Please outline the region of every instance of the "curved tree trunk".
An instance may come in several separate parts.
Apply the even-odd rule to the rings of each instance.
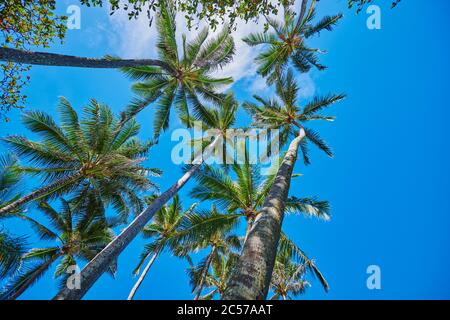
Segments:
[[[27,290],[41,274],[47,270],[53,262],[54,262],[60,257],[64,254],[60,253],[55,255],[50,259],[48,260],[41,266],[23,283],[18,290],[14,292],[14,294],[9,297],[8,296],[8,300],[15,300]]]
[[[29,202],[36,200],[61,188],[81,178],[84,174],[80,171],[79,171],[71,175],[60,179],[46,186],[36,190],[33,192],[1,208],[0,209],[0,216],[11,212],[17,209],[21,206]]]
[[[160,247],[158,247],[158,248],[143,271],[138,280],[135,284],[130,293],[127,300],[132,300],[134,297],[136,293],[146,276],[151,267],[158,256],[162,248]]]
[[[282,163],[272,186],[264,203],[263,208],[258,216],[245,244],[241,255],[229,280],[223,299],[226,300],[262,300],[266,299],[269,289],[279,241],[284,214],[285,202],[288,195],[293,170],[297,157],[299,147],[301,142],[305,136],[305,131],[301,129],[299,135],[291,143]]]
[[[32,65],[55,66],[91,68],[97,68],[110,69],[126,67],[151,66],[158,66],[168,70],[169,66],[165,63],[163,61],[151,59],[124,59],[94,58],[81,57],[51,53],[27,51],[18,49],[8,48],[0,48],[0,61],[5,61]]]
[[[194,300],[199,300],[201,293],[203,289],[206,277],[208,274],[209,269],[212,262],[212,261],[216,248],[217,247],[213,246],[209,255],[206,262],[205,267],[202,273],[199,286],[195,297]]]
[[[161,195],[149,206],[131,222],[129,226],[126,228],[85,266],[80,275],[81,279],[81,289],[77,290],[73,290],[66,288],[61,289],[59,293],[52,299],[57,300],[78,300],[82,298],[103,273],[107,270],[110,265],[132,241],[153,217],[155,213],[163,207],[172,197],[176,195],[183,186],[193,177],[195,173],[201,166],[204,160],[208,157],[215,146],[221,140],[217,137],[207,148],[203,156],[201,155],[193,161],[200,164],[193,165],[180,179]]]

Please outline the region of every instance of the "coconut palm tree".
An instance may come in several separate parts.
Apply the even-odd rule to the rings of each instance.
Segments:
[[[290,255],[289,255],[284,252],[278,252],[271,281],[271,289],[274,293],[270,300],[277,300],[281,299],[286,300],[292,300],[296,296],[304,293],[309,286],[310,288],[310,283],[305,279],[306,269],[305,265],[293,262]]]
[[[108,243],[115,237],[111,229],[115,224],[105,219],[102,203],[94,200],[89,206],[84,206],[83,211],[77,212],[73,211],[74,205],[61,198],[61,210],[58,211],[45,202],[40,203],[38,208],[49,220],[51,228],[26,215],[21,214],[17,216],[29,222],[41,240],[55,241],[51,246],[33,249],[21,257],[24,263],[29,262],[34,264],[21,273],[7,286],[2,297],[8,299],[16,299],[39,279],[55,262],[59,261],[55,273],[55,278],[62,278],[61,285],[64,285],[68,276],[67,271],[68,267],[78,265],[80,261],[89,261]],[[111,270],[116,268],[111,264]]]
[[[152,222],[144,227],[142,231],[144,237],[154,239],[153,242],[145,246],[140,258],[139,262],[133,273],[135,275],[139,275],[141,268],[147,259],[150,259],[132,289],[128,297],[128,300],[132,300],[156,259],[167,248],[176,253],[179,245],[176,241],[168,241],[175,236],[179,228],[180,224],[186,216],[192,212],[197,204],[192,205],[187,211],[183,212],[182,205],[178,196],[175,196],[170,205],[166,205],[156,213]]]
[[[19,268],[21,260],[21,257],[26,251],[27,242],[25,237],[17,237],[12,235],[5,229],[0,226],[0,279],[5,278]],[[21,174],[17,169],[18,161],[13,155],[9,154],[0,155],[0,202],[2,205],[6,205],[20,196],[19,190],[19,186],[21,178]]]
[[[258,55],[256,61],[259,65],[258,73],[265,77],[268,76],[269,84],[275,79],[277,74],[283,71],[286,66],[290,63],[300,72],[308,72],[313,66],[320,70],[326,69],[318,62],[317,53],[321,53],[321,50],[307,46],[306,41],[308,39],[324,30],[331,31],[334,25],[342,18],[342,14],[330,16],[326,16],[316,23],[314,23],[316,0],[312,0],[308,10],[308,4],[309,0],[303,0],[301,4],[301,8],[298,16],[290,9],[288,4],[284,6],[284,20],[280,22],[270,17],[266,17],[267,23],[274,32],[268,33],[253,33],[242,40],[251,46],[264,45],[269,47]]]
[[[293,170],[296,162],[299,148],[303,151],[305,162],[309,162],[306,143],[308,140],[331,156],[331,150],[315,131],[304,127],[307,122],[314,120],[333,120],[334,118],[318,114],[321,110],[343,99],[344,95],[332,95],[321,98],[316,98],[303,108],[297,107],[297,99],[298,89],[293,79],[292,73],[288,72],[286,76],[280,76],[277,82],[277,93],[283,105],[274,100],[270,101],[261,100],[263,107],[248,102],[245,106],[254,117],[254,124],[272,128],[280,128],[281,143],[286,143],[291,136],[293,138],[286,153],[273,183],[266,197],[260,214],[257,218],[244,246],[244,248],[223,299],[265,299],[268,292],[282,226]]]
[[[283,290],[290,294],[301,283],[299,278],[282,277],[287,273],[282,273],[283,269],[283,263],[289,264],[289,267],[293,265],[302,266],[302,273],[298,276],[303,276],[308,271],[319,280],[326,291],[329,289],[327,282],[313,260],[309,259],[304,252],[283,233],[280,240],[276,263],[272,277],[271,288],[274,293],[273,299],[277,298],[276,293],[282,292],[281,288],[289,290]],[[221,300],[225,292],[227,285],[239,256],[240,255],[231,252],[226,255],[222,254],[212,261],[211,270],[206,276],[204,288],[208,289],[208,293],[200,298],[200,300],[212,300],[216,294]],[[194,272],[189,273],[192,282],[199,276]],[[291,270],[293,268],[286,268],[285,271]],[[280,290],[276,291],[279,286]]]
[[[138,193],[156,187],[148,178],[149,175],[160,175],[160,171],[155,169],[147,168],[141,165],[153,142],[141,142],[137,137],[140,127],[134,119],[126,118],[116,118],[108,107],[93,100],[83,109],[84,113],[81,119],[68,101],[62,98],[58,107],[61,125],[57,124],[50,115],[40,111],[28,111],[23,114],[23,123],[28,129],[42,138],[42,141],[33,141],[25,137],[16,135],[8,136],[2,139],[13,151],[29,160],[30,165],[19,168],[24,173],[41,177],[44,185],[0,208],[0,215],[5,215],[32,201],[55,198],[71,192],[76,199],[82,200],[86,194],[94,193],[103,200],[105,206],[111,204],[125,221],[130,212],[137,213],[144,207]]]
[[[185,34],[183,35],[180,54],[176,38],[176,12],[173,5],[160,6],[160,11],[157,17],[156,22],[158,33],[158,41],[157,46],[159,58],[170,68],[155,66],[128,67],[122,69],[130,78],[139,82],[133,85],[133,89],[140,97],[135,108],[140,109],[146,107],[145,101],[153,102],[157,100],[156,112],[154,122],[154,133],[157,138],[162,131],[168,128],[170,115],[173,105],[177,109],[179,117],[190,127],[190,117],[189,104],[198,104],[200,99],[219,104],[223,103],[224,95],[215,92],[221,86],[233,83],[232,78],[213,78],[213,72],[231,61],[235,50],[235,46],[230,30],[226,25],[214,39],[208,40],[208,28],[204,28],[193,41],[187,42]]]
[[[247,152],[243,164],[230,164],[231,172],[227,168],[219,167],[205,166],[196,176],[198,183],[190,192],[191,196],[200,200],[210,200],[227,210],[230,213],[245,217],[247,223],[246,240],[255,220],[259,215],[265,199],[274,181],[275,175],[270,175],[262,176],[260,166],[251,164]],[[308,216],[312,216],[326,220],[330,220],[329,211],[329,205],[327,201],[321,201],[314,198],[298,198],[293,196],[288,199],[286,203],[286,209],[289,213],[296,214],[303,214]],[[231,178],[236,176],[235,181]]]
[[[141,231],[145,226],[153,217],[155,213],[159,210],[185,186],[188,181],[192,178],[201,167],[206,160],[216,153],[217,149],[226,144],[227,136],[227,130],[234,125],[236,113],[238,106],[232,96],[227,96],[223,104],[215,108],[206,106],[200,103],[195,104],[194,111],[191,116],[193,119],[201,122],[204,130],[213,130],[209,133],[215,133],[211,142],[211,136],[205,137],[207,147],[203,149],[194,159],[181,178],[159,196],[124,229],[121,234],[117,237],[83,269],[80,276],[83,282],[83,287],[79,290],[71,290],[67,288],[63,288],[54,298],[60,300],[70,299],[69,300],[81,299],[84,295],[97,280],[107,269],[111,262],[118,257],[121,253]]]
[[[240,250],[241,246],[241,239],[237,236],[231,233],[236,225],[237,220],[219,212],[216,206],[212,206],[211,210],[201,210],[189,215],[184,223],[182,223],[182,227],[177,238],[181,241],[180,250],[186,254],[193,251],[204,249],[208,250],[206,257],[196,266],[190,268],[189,272],[194,293],[196,292],[194,300],[198,300],[201,296],[209,270],[213,262],[219,258],[221,254],[229,254],[235,250]]]
[[[217,293],[221,299],[224,292],[229,278],[236,262],[238,258],[237,254],[231,252],[227,255],[223,254],[219,254],[211,263],[211,271],[206,276],[204,282],[204,289],[207,289],[209,291],[207,294],[200,297],[199,300],[212,300]],[[191,283],[195,283],[195,279],[197,279],[199,275],[192,271],[189,274]]]

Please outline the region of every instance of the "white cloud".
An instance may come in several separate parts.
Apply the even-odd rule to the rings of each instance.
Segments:
[[[299,89],[299,97],[302,98],[310,98],[314,96],[316,92],[316,88],[315,83],[310,73],[306,74],[300,74],[296,76],[296,79],[298,83]]]
[[[148,19],[146,15],[140,15],[138,19],[130,21],[126,13],[120,10],[110,17],[111,31],[106,33],[108,38],[108,42],[113,46],[113,50],[119,55],[125,58],[147,58],[156,56],[155,46],[157,38],[156,27],[154,23],[150,28]],[[236,31],[233,31],[233,35],[236,45],[236,54],[233,61],[218,72],[217,76],[231,76],[237,81],[245,77],[254,76],[256,73],[256,67],[253,62],[260,49],[247,46],[241,39],[251,32],[259,31],[263,31],[263,23],[258,24],[254,22],[246,23],[242,21],[238,21]],[[192,40],[197,34],[196,30],[188,30],[183,15],[177,15],[177,35],[178,41],[181,41],[181,34],[186,34],[188,40]],[[202,28],[205,24],[201,21],[198,28]],[[214,34],[209,35],[214,37]]]

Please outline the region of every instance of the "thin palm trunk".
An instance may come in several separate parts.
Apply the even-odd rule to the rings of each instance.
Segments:
[[[288,195],[293,170],[297,157],[299,147],[301,142],[305,136],[305,131],[301,129],[298,136],[292,141],[279,169],[277,175],[265,201],[263,208],[258,216],[245,244],[242,253],[230,278],[223,299],[226,300],[262,300],[266,299],[269,289],[279,241],[284,214],[285,202]]]
[[[213,259],[215,253],[216,247],[213,245],[210,253],[208,257],[203,271],[201,277],[197,292],[195,297],[194,300],[199,300],[201,293],[203,290],[204,285],[206,277],[207,277],[209,269]]]
[[[63,253],[60,253],[55,255],[48,260],[41,266],[22,284],[18,290],[14,292],[14,294],[7,298],[10,300],[15,300],[27,290],[35,281],[40,275],[48,269],[50,265],[63,255]]]
[[[217,137],[207,148],[204,155],[194,160],[194,163],[199,163],[192,166],[180,179],[161,195],[149,206],[132,221],[130,225],[126,228],[84,267],[80,274],[81,282],[81,289],[77,290],[72,290],[68,288],[64,288],[52,299],[57,300],[77,300],[81,299],[99,278],[109,267],[120,254],[132,241],[153,217],[155,213],[159,210],[172,198],[176,195],[179,191],[194,175],[197,172],[216,145],[221,140]]]
[[[44,187],[40,188],[25,196],[21,198],[16,200],[8,205],[7,205],[0,209],[0,216],[11,212],[17,209],[21,206],[32,201],[39,199],[56,191],[79,179],[83,176],[83,172],[80,170],[73,174],[63,178],[59,179],[52,183]]]
[[[136,283],[132,289],[129,295],[127,300],[132,300],[134,297],[136,293],[146,276],[151,267],[161,251],[162,247],[163,246],[159,246],[158,248],[146,266]]]
[[[81,57],[51,53],[27,51],[18,49],[3,47],[5,48],[0,48],[0,61],[4,61],[27,64],[34,65],[71,67],[92,68],[96,68],[111,69],[127,67],[150,66],[158,66],[170,71],[170,67],[163,61],[151,59],[125,59],[93,58]]]

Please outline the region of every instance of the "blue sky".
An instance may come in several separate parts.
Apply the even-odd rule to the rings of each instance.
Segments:
[[[301,299],[450,299],[450,254],[448,249],[450,220],[449,181],[449,150],[447,123],[450,113],[447,99],[450,47],[445,15],[450,8],[448,1],[435,1],[432,7],[425,1],[405,0],[393,11],[382,5],[382,30],[366,29],[367,14],[347,11],[344,0],[328,0],[319,2],[319,14],[344,12],[345,17],[333,33],[324,33],[311,43],[328,51],[321,61],[330,68],[324,72],[300,76],[300,87],[304,88],[302,102],[308,101],[313,94],[346,93],[348,98],[332,108],[331,112],[338,117],[335,123],[316,126],[335,151],[335,159],[330,159],[318,152],[312,152],[312,165],[308,167],[299,162],[295,171],[304,175],[294,180],[290,194],[298,196],[316,196],[331,202],[333,220],[326,222],[289,215],[284,222],[285,230],[309,256],[314,258],[331,286],[330,293],[325,293],[318,282],[312,279],[312,287]],[[115,70],[90,70],[63,68],[34,67],[31,73],[32,81],[27,91],[29,97],[27,109],[40,109],[54,115],[59,96],[65,96],[79,111],[92,97],[106,103],[117,112],[132,98],[129,80]],[[109,17],[105,10],[82,8],[82,30],[70,30],[64,45],[55,44],[50,51],[93,57],[114,54],[129,57],[154,57],[154,26],[150,31],[145,21],[129,23],[123,15]],[[187,263],[165,254],[157,261],[136,297],[142,299],[192,299],[185,270]],[[87,294],[85,299],[125,299],[134,282],[131,273],[137,262],[144,240],[138,238],[120,255],[118,277],[103,276]],[[256,75],[252,59],[258,52],[238,42],[238,54],[234,63],[222,72],[238,80],[231,89],[241,102],[250,99],[254,93],[270,96],[271,92]],[[172,146],[169,130],[150,154],[149,165],[165,170],[163,178],[155,180],[163,190],[180,176],[181,170],[169,161]],[[23,295],[23,299],[49,299],[57,292],[50,272]],[[0,125],[0,134],[27,134],[20,122],[20,112],[12,111],[9,115],[12,121]],[[382,290],[368,290],[366,286],[366,268],[370,265],[380,265]],[[149,108],[137,117],[142,126],[141,138],[151,138],[153,111]],[[30,229],[22,224],[10,222],[5,224],[15,234],[31,234]],[[184,207],[188,207],[194,202],[185,195],[196,183],[190,182],[181,194]],[[255,27],[240,25],[236,33],[236,39]],[[63,8],[78,1],[61,1]],[[171,130],[180,126],[173,118]],[[248,118],[240,111],[241,124]],[[0,145],[0,152],[7,151],[6,145]]]

